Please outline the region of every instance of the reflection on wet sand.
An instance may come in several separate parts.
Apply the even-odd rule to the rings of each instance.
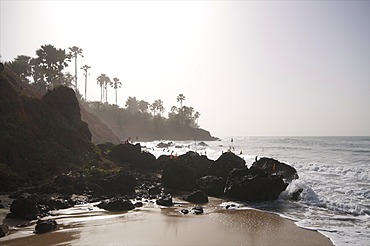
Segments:
[[[58,230],[50,233],[36,235],[32,233],[34,226],[13,230],[12,234],[0,240],[0,244],[11,245],[106,245],[110,244],[129,245],[220,245],[240,244],[245,245],[272,245],[331,245],[330,240],[316,232],[303,229],[296,226],[293,221],[282,218],[278,215],[265,213],[253,210],[227,210],[218,206],[221,202],[214,200],[205,207],[205,213],[201,215],[188,214],[184,215],[179,212],[184,208],[190,209],[192,205],[185,203],[178,203],[175,207],[167,208],[159,207],[150,203],[141,208],[122,213],[110,213],[95,207],[91,209],[86,205],[80,205],[70,209],[56,211],[53,217],[59,224]]]

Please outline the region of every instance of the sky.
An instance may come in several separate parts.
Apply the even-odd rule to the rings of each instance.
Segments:
[[[100,101],[100,88],[95,80],[103,72],[111,78],[116,77],[124,84],[118,91],[118,104],[123,108],[129,95],[151,103],[161,98],[168,113],[172,105],[180,106],[176,99],[180,93],[185,95],[184,105],[191,107],[200,112],[199,125],[216,136],[370,136],[370,1],[117,1],[34,1],[0,0],[0,52],[2,61],[11,61],[18,55],[36,56],[35,51],[47,43],[68,51],[68,47],[77,46],[83,49],[84,58],[78,58],[78,68],[85,64],[91,66],[87,89],[87,100]],[[78,71],[78,89],[84,93],[83,70]],[[115,103],[114,89],[108,91],[108,102]],[[74,75],[74,62],[66,69]]]

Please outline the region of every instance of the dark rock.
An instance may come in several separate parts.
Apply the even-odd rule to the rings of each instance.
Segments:
[[[188,214],[189,212],[190,211],[186,209],[182,209],[180,212],[183,214]]]
[[[135,159],[136,155],[139,155],[141,152],[141,147],[139,143],[135,145],[127,143],[125,144],[121,144],[117,145],[109,152],[108,156],[111,160],[118,161],[122,163],[132,163]]]
[[[277,199],[281,192],[285,190],[288,184],[284,182],[282,176],[272,175],[267,177],[263,177],[256,175],[252,175],[248,169],[234,169],[229,175],[226,185],[225,190],[225,195],[229,198],[235,199],[243,201],[269,201]]]
[[[194,169],[184,164],[178,160],[172,160],[166,164],[163,170],[161,179],[164,186],[164,187],[172,189],[184,190],[191,191],[196,187],[196,173]]]
[[[144,170],[159,170],[159,166],[157,165],[157,161],[156,157],[152,154],[148,152],[142,152],[138,154],[133,158],[132,163],[133,164],[137,167]]]
[[[0,204],[0,209],[5,207],[4,206],[3,204]]]
[[[122,211],[126,211],[134,209],[135,207],[130,200],[113,198],[112,199],[108,199],[103,201],[97,205],[97,207],[110,211],[117,212]]]
[[[37,219],[38,215],[40,214],[36,204],[35,200],[28,198],[20,198],[13,201],[10,207],[10,210],[13,216],[16,217],[28,220],[32,220]]]
[[[252,166],[255,167],[265,170],[267,173],[271,175],[271,174],[282,175],[284,179],[285,179],[289,182],[294,179],[299,179],[296,169],[284,163],[282,163],[277,160],[271,158],[267,158],[263,157],[253,163]]]
[[[168,194],[169,195],[163,195],[156,200],[156,204],[163,206],[167,206],[168,207],[173,205],[172,196]]]
[[[291,194],[291,199],[295,201],[298,201],[300,198],[301,193],[303,192],[303,189],[301,188]]]
[[[49,220],[38,220],[36,225],[35,228],[35,233],[38,234],[50,232],[56,230],[57,226],[57,222],[56,221],[52,219],[47,219]]]
[[[7,224],[4,224],[0,225],[0,237],[3,237],[8,234],[9,230],[9,228]]]
[[[143,205],[143,203],[141,202],[137,202],[133,205],[136,207],[142,207]]]
[[[204,176],[198,180],[198,186],[200,190],[204,191],[207,195],[212,196],[222,196],[224,193],[224,189],[226,182],[223,178],[215,176]]]
[[[202,207],[201,206],[197,206],[197,207],[192,208],[192,212],[197,215],[205,213],[204,212],[204,211]]]
[[[120,194],[131,194],[135,193],[135,186],[137,185],[137,181],[135,177],[131,174],[122,172],[119,172],[119,173],[111,175],[111,176],[95,180],[96,184],[97,184],[103,189],[105,194],[113,194],[111,195]]]
[[[224,152],[209,168],[209,175],[211,175],[221,177],[225,179],[228,177],[229,172],[233,170],[234,168],[241,169],[246,169],[245,162],[243,159],[231,152]]]
[[[192,151],[190,151],[183,155],[180,155],[178,158],[182,163],[193,169],[194,169],[197,178],[199,178],[208,175],[209,169],[209,168],[214,162],[215,161],[209,159],[205,156],[201,156],[197,153]]]
[[[48,206],[50,210],[54,210],[63,209],[69,208],[74,206],[74,204],[71,204],[68,200],[60,198],[52,198],[50,199],[45,201],[44,204]]]
[[[159,143],[158,143],[156,147],[159,148],[167,148],[173,145],[173,142],[171,142],[165,143],[161,142]]]
[[[197,144],[200,146],[204,146],[204,147],[208,146],[205,142],[201,141],[201,142]]]
[[[208,203],[208,198],[206,194],[202,191],[198,190],[193,192],[189,195],[183,199],[189,202],[196,203]]]

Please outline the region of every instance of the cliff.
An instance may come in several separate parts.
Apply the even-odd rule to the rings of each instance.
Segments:
[[[18,176],[25,180],[30,180],[41,179],[49,175],[77,168],[94,160],[98,159],[96,153],[96,147],[91,142],[92,135],[87,124],[81,120],[81,115],[78,101],[73,90],[65,87],[59,87],[54,90],[48,92],[43,96],[29,85],[21,83],[8,68],[0,73],[0,175],[1,185],[8,180],[12,181]]]

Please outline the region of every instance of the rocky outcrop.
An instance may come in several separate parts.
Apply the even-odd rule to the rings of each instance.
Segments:
[[[283,177],[279,175],[269,175],[266,173],[263,175],[259,175],[254,172],[247,169],[234,169],[229,175],[226,183],[225,192],[225,196],[230,198],[239,200],[244,201],[267,201],[276,200],[282,191],[284,191],[288,185],[288,184],[283,181]]]
[[[224,192],[224,188],[226,183],[225,179],[224,179],[220,177],[208,175],[209,176],[203,176],[202,178],[198,179],[198,188],[203,191],[208,195],[210,196],[214,196],[218,197],[223,196]]]
[[[209,175],[211,175],[224,178],[225,179],[227,178],[230,172],[231,171],[235,168],[240,169],[246,169],[245,162],[243,159],[231,152],[224,152],[209,168]]]
[[[173,205],[173,203],[172,196],[169,194],[163,194],[156,200],[156,204],[163,206],[165,206],[169,207]]]
[[[42,97],[31,90],[29,85],[25,85],[16,78],[8,70],[1,72],[0,81],[0,162],[11,169],[9,171],[27,179],[35,180],[44,178],[52,174],[77,167],[82,164],[88,163],[95,159],[95,147],[91,142],[91,134],[86,123],[81,121],[81,117],[79,105],[73,90],[62,86],[48,92]]]
[[[299,179],[298,174],[295,168],[291,166],[274,159],[270,158],[263,157],[253,163],[252,166],[258,168],[262,169],[266,172],[271,175],[274,174],[283,176],[288,182],[292,181],[294,179]]]
[[[36,201],[34,199],[26,198],[21,198],[13,201],[10,207],[10,211],[13,217],[19,218],[27,220],[32,220],[36,219],[40,215],[40,211],[38,210]]]
[[[164,187],[172,189],[192,191],[196,186],[196,173],[194,169],[188,166],[179,160],[173,159],[166,164],[165,165],[162,174],[162,178],[161,180],[164,186]]]

